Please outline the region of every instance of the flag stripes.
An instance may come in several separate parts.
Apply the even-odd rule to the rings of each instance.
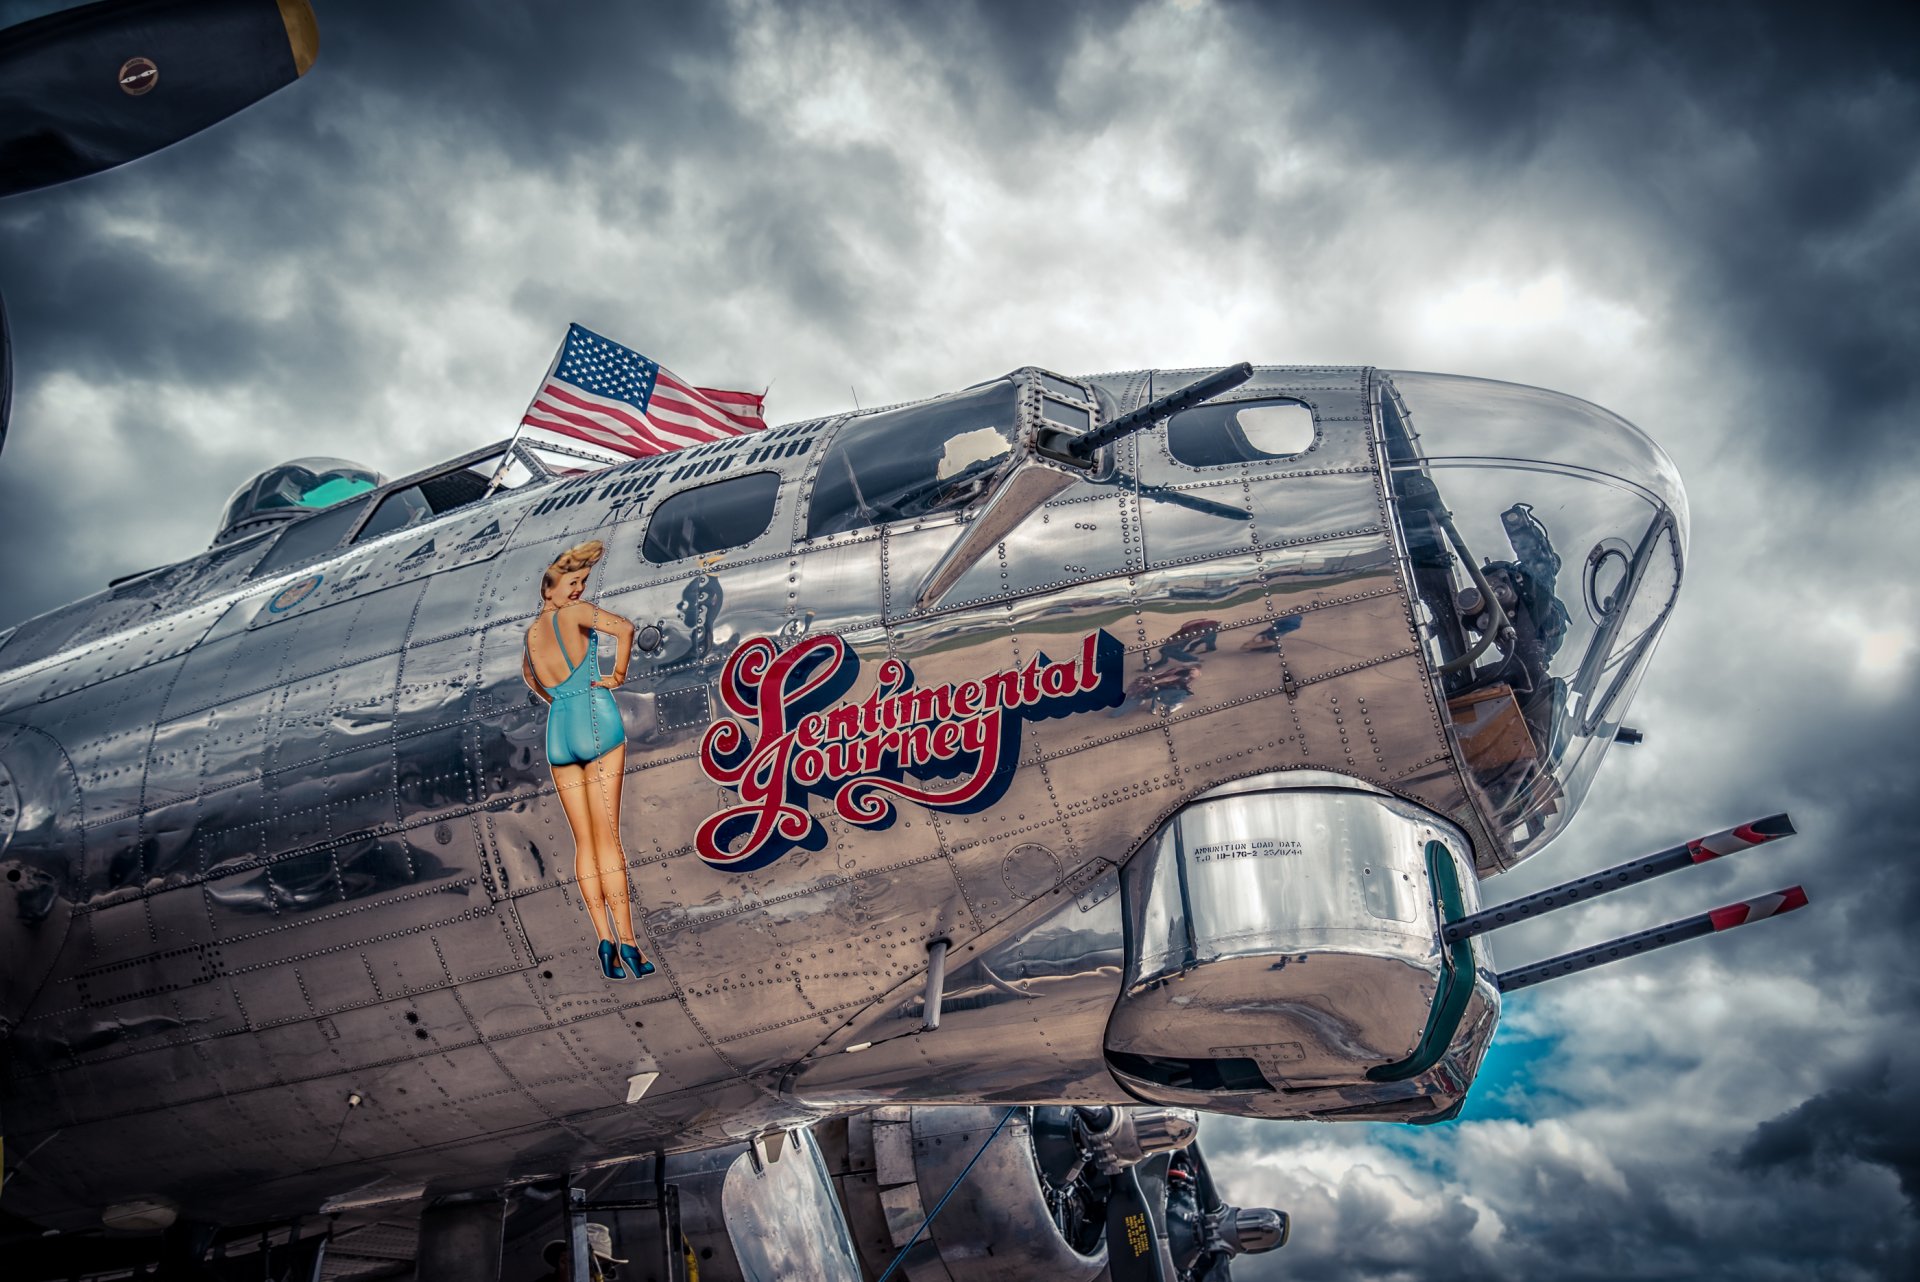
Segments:
[[[572,324],[548,375],[522,418],[522,433],[534,444],[544,435],[621,457],[645,457],[764,429],[764,396],[741,391],[695,387],[648,358],[577,325]]]

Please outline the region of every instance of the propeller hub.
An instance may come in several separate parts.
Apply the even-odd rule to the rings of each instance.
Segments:
[[[1262,1253],[1284,1246],[1290,1235],[1290,1217],[1283,1211],[1273,1208],[1242,1208],[1223,1206],[1212,1222],[1211,1245],[1231,1255]]]

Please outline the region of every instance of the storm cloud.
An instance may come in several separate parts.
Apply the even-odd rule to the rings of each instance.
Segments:
[[[1203,1135],[1231,1199],[1293,1211],[1295,1242],[1235,1270],[1240,1278],[1898,1278],[1920,1252],[1916,792],[1920,394],[1920,13],[1839,5],[1044,5],[397,6],[318,1],[323,53],[306,80],[224,125],[126,169],[0,205],[0,272],[17,342],[15,422],[0,463],[0,628],[206,544],[225,493],[262,466],[303,453],[347,455],[396,475],[509,433],[569,320],[588,324],[707,384],[771,387],[775,421],[940,392],[1028,363],[1066,370],[1346,361],[1504,378],[1586,396],[1642,426],[1672,454],[1690,488],[1694,538],[1681,604],[1631,716],[1648,743],[1614,751],[1571,831],[1543,856],[1483,888],[1496,901],[1728,824],[1788,809],[1801,836],[1506,933],[1495,947],[1506,966],[1799,882],[1814,900],[1807,912],[1518,995],[1463,1119],[1438,1128],[1209,1122]],[[0,3],[0,23],[60,6]]]

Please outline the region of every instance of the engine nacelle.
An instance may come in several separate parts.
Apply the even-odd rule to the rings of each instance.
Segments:
[[[891,1106],[813,1128],[867,1280],[877,1279],[905,1249],[898,1275],[916,1282],[1093,1282],[1108,1275],[1108,1198],[1120,1178],[1137,1178],[1153,1219],[1154,1249],[1164,1253],[1171,1279],[1227,1282],[1230,1256],[1273,1249],[1285,1242],[1287,1217],[1277,1209],[1239,1209],[1222,1203],[1195,1140],[1197,1117],[1184,1109],[1018,1106]],[[913,1236],[950,1189],[945,1206],[916,1242]]]
[[[1052,1163],[1059,1175],[1050,1179],[1040,1152],[1049,1146],[1048,1126],[1065,1135],[1071,1109],[1017,1107],[991,1142],[986,1141],[1007,1109],[987,1106],[891,1106],[816,1126],[815,1131],[867,1276],[876,1278],[905,1246],[977,1152],[974,1168],[907,1256],[902,1269],[915,1282],[969,1282],[973,1279],[1051,1278],[1066,1282],[1092,1282],[1106,1267],[1103,1206],[1088,1201],[1076,1178],[1066,1178],[1072,1157]]]

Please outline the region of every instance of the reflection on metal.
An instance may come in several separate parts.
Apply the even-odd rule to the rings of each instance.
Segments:
[[[954,1194],[963,1184],[987,1149],[994,1142],[1017,1111],[1018,1106],[1009,1106],[1001,1115],[991,1131],[928,1213],[927,1217],[902,1246],[899,1252],[880,1275],[878,1282],[886,1282],[897,1272],[926,1232],[936,1221]]]
[[[797,1101],[815,1107],[924,1093],[935,1098],[971,1089],[990,1096],[1098,1100],[1118,1098],[1104,1070],[1075,1047],[1097,1046],[1119,988],[1124,950],[1117,879],[1109,870],[1074,895],[1041,896],[1040,909],[996,945],[950,962],[943,988],[940,1037],[923,1038],[922,982],[872,1010],[795,1067],[789,1089]]]
[[[743,1155],[734,1161],[725,1178],[722,1200],[729,1236],[746,1282],[782,1282],[786,1279],[807,1278],[830,1282],[861,1282],[861,1270],[819,1148],[810,1135],[799,1132],[789,1153],[757,1170]]]
[[[1465,1092],[1499,1007],[1484,974],[1438,1063],[1405,1083],[1366,1082],[1365,1069],[1405,1059],[1428,1023],[1442,966],[1424,840],[1485,875],[1536,849],[1563,825],[1624,709],[1679,578],[1685,502],[1653,447],[1565,398],[1405,376],[1385,395],[1375,370],[1265,366],[1223,403],[1304,405],[1316,435],[1304,454],[1197,465],[1177,459],[1153,416],[1071,475],[1028,454],[1037,431],[1096,432],[1207,371],[1139,371],[1076,381],[1029,369],[950,398],[795,425],[583,476],[547,475],[442,512],[426,491],[443,470],[351,500],[411,522],[256,576],[279,532],[234,540],[22,624],[0,648],[0,764],[18,801],[0,867],[0,1019],[12,1022],[0,1099],[17,1153],[59,1139],[7,1184],[7,1210],[50,1229],[93,1230],[106,1206],[177,1191],[182,1218],[266,1221],[301,1208],[552,1181],[652,1147],[744,1153],[748,1136],[916,1099],[980,1106],[1152,1103],[1263,1116],[1435,1117]],[[1089,708],[1040,697],[971,805],[839,806],[780,773],[715,781],[700,751],[738,678],[750,662],[835,646],[863,673],[911,672],[920,696],[1072,662],[1097,638],[1094,668],[1116,697]],[[543,573],[562,551],[602,541],[593,599],[639,627],[626,683],[610,693],[623,735],[617,859],[590,864],[628,892],[637,950],[659,967],[644,983],[609,981],[584,931],[573,794],[546,761],[546,711],[520,675]],[[654,512],[725,471],[778,471],[771,527],[715,564],[653,565],[640,553]],[[1459,550],[1409,521],[1401,474],[1429,476],[1477,560],[1513,553],[1482,594],[1535,631],[1448,679],[1434,671],[1466,649]],[[978,756],[902,758],[862,685],[847,700],[875,796],[942,795],[977,776]],[[1565,557],[1550,595],[1580,594],[1586,551],[1606,537],[1647,553],[1590,671],[1580,665],[1603,626],[1576,604],[1553,654],[1545,569]],[[742,806],[806,834],[758,866],[709,864],[695,839],[708,817]],[[1434,448],[1484,393],[1527,467],[1487,468]],[[936,443],[922,458],[872,458],[875,423]],[[949,940],[938,1001],[928,992],[928,944]],[[974,534],[1005,497],[1009,527],[984,544]],[[816,709],[776,698],[767,708],[802,724]],[[274,614],[274,597],[317,574],[315,586]],[[1070,479],[1024,491],[1023,466]],[[1608,457],[1567,460],[1572,439]]]
[[[1043,1168],[1035,1126],[1035,1113],[1067,1114],[1071,1110],[983,1107],[885,1107],[817,1127],[821,1148],[867,1276],[875,1277],[895,1263],[915,1282],[995,1282],[1006,1277],[1091,1282],[1105,1267],[1098,1208],[1081,1200],[1090,1194],[1077,1175],[1052,1181]],[[971,1164],[963,1196],[952,1199],[929,1226],[929,1214]]]
[[[1285,1245],[1290,1235],[1290,1218],[1286,1213],[1273,1208],[1230,1208],[1231,1213],[1212,1221],[1210,1225],[1221,1250],[1226,1254],[1263,1253]]]
[[[1237,1208],[1222,1201],[1193,1132],[1195,1115],[1180,1109],[965,1106],[886,1106],[821,1124],[814,1129],[868,1278],[895,1268],[918,1282],[1018,1279],[1081,1280],[1107,1276],[1116,1192],[1137,1185],[1141,1201],[1120,1209],[1121,1234],[1147,1241],[1152,1259],[1165,1254],[1181,1278],[1226,1277],[1212,1270],[1234,1255],[1274,1249],[1286,1240],[1287,1216],[1270,1208]]]
[[[22,1020],[44,988],[71,930],[76,889],[72,883],[84,840],[81,828],[82,794],[69,759],[54,739],[31,726],[0,722],[0,1039]],[[0,1114],[10,1119],[16,1155],[45,1140],[18,1143],[25,1135],[19,1121],[22,1116],[9,1101]],[[120,1196],[140,1194],[138,1186],[125,1188]]]
[[[1128,866],[1124,880],[1130,961],[1127,982],[1106,1033],[1107,1061],[1120,1082],[1142,1099],[1265,1116],[1294,1117],[1379,1108],[1403,1119],[1441,1113],[1458,1102],[1490,1037],[1499,999],[1464,944],[1464,972],[1456,977],[1437,943],[1443,905],[1474,888],[1470,876],[1462,887],[1448,849],[1465,847],[1458,830],[1399,800],[1362,790],[1287,788],[1284,776],[1267,780],[1273,792],[1238,790],[1193,802]]]
[[[965,574],[1039,507],[1074,485],[1075,477],[1039,463],[1028,463],[1019,468],[997,488],[984,510],[966,528],[961,537],[925,577],[914,597],[915,608],[923,611],[934,607]]]
[[[929,1032],[938,1030],[943,1002],[947,954],[950,947],[950,941],[942,939],[929,944],[925,993],[923,997],[923,1030]]]
[[[1404,1057],[1391,1063],[1371,1066],[1365,1071],[1368,1082],[1404,1082],[1429,1072],[1449,1050],[1457,1036],[1463,1016],[1474,997],[1477,977],[1475,951],[1466,941],[1446,941],[1443,928],[1438,982],[1425,1025],[1417,1042]],[[1444,841],[1428,840],[1424,853],[1435,917],[1441,924],[1467,916],[1454,857]]]
[[[1139,1163],[1155,1155],[1187,1147],[1198,1133],[1199,1115],[1191,1109],[1137,1108],[1108,1108],[1077,1110],[1086,1124],[1085,1138],[1100,1168],[1111,1173]]]
[[[1086,435],[1058,442],[1056,447],[1060,453],[1087,467],[1098,450],[1167,416],[1171,416],[1238,387],[1254,375],[1253,365],[1241,362],[1169,392]]]
[[[109,1229],[128,1232],[155,1232],[166,1229],[177,1220],[178,1209],[165,1201],[143,1200],[117,1204],[106,1208],[101,1217],[103,1226]]]

